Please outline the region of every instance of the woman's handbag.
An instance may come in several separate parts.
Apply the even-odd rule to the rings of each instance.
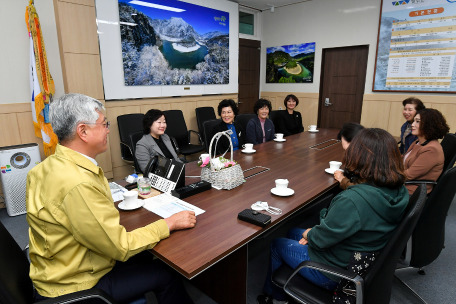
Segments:
[[[216,148],[219,139],[223,136],[228,137],[230,143],[231,155],[231,161],[233,161],[233,147],[230,135],[227,133],[231,131],[225,131],[216,133],[211,140],[209,149],[210,161],[210,168],[206,167],[202,168],[201,175],[201,180],[211,183],[213,187],[223,189],[230,190],[240,185],[245,181],[242,169],[238,163],[227,168],[220,168],[220,162],[218,158],[215,158],[215,148],[213,152],[212,146],[215,139],[216,140],[215,145]],[[223,158],[228,150],[227,150],[222,156]],[[214,157],[212,157],[212,151],[214,154]]]

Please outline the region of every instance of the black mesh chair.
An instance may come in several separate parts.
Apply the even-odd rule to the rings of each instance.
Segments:
[[[179,148],[181,154],[185,156],[204,151],[204,145],[194,145],[190,143],[190,136],[191,132],[195,133],[198,137],[201,144],[203,142],[199,133],[193,130],[188,130],[185,121],[183,114],[181,110],[169,110],[164,112],[167,123],[167,128],[165,132],[169,136],[174,138]]]
[[[220,123],[221,120],[219,119],[214,119],[216,120],[212,120],[204,122],[203,126],[205,137],[204,136],[204,141],[205,151],[209,153],[209,147],[213,134],[213,132],[212,131],[215,126]]]
[[[400,261],[405,267],[400,267],[397,269],[414,268],[420,268],[419,274],[426,274],[422,268],[432,263],[440,254],[444,247],[445,235],[445,223],[448,212],[456,193],[456,167],[450,169],[443,173],[427,200],[422,214],[407,245],[404,255]],[[425,303],[423,299],[406,284],[402,280],[397,277],[400,281],[416,295],[416,297]],[[429,181],[414,181],[414,183],[424,185]]]
[[[269,118],[273,123],[276,128],[277,128],[278,119],[279,119],[280,112],[279,111],[281,110],[274,110],[269,113]]]
[[[133,161],[132,148],[130,145],[130,141],[129,134],[142,130],[143,128],[142,121],[143,123],[144,114],[140,113],[131,114],[121,115],[117,117],[117,120],[120,138],[121,154],[122,159],[127,162],[132,163]]]
[[[304,261],[294,270],[284,263],[273,274],[272,281],[280,287],[284,288],[285,292],[292,297],[302,303],[323,304],[332,303],[333,292],[319,287],[297,274],[304,267],[316,269],[320,271],[341,277],[354,282],[356,286],[356,303],[360,304],[364,303],[369,304],[382,304],[389,303],[391,295],[392,281],[397,262],[402,251],[414,229],[416,224],[423,209],[426,198],[426,186],[420,185],[410,199],[403,219],[396,229],[394,233],[375,261],[367,270],[363,278],[349,270],[311,261]]]
[[[235,117],[235,122],[239,123],[244,131],[245,133],[246,127],[249,121],[253,118],[257,117],[259,115],[253,114],[240,114]]]
[[[204,143],[205,141],[204,130],[203,125],[205,121],[211,120],[215,120],[216,118],[215,112],[213,107],[200,107],[195,109],[197,122],[200,135],[203,140]]]
[[[34,290],[32,282],[29,276],[30,266],[28,259],[16,242],[0,221],[0,243],[2,247],[0,251],[0,303],[5,304],[29,304],[34,303]],[[78,302],[91,298],[97,298],[107,303],[117,303],[108,295],[104,291],[97,289],[91,289],[73,293],[39,302],[43,304],[71,303]]]
[[[443,172],[445,172],[449,169],[453,167],[456,161],[456,135],[451,133],[447,133],[441,142],[441,145],[444,153],[445,159],[444,167]]]

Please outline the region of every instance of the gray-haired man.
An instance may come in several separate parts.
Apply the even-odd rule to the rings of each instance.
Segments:
[[[170,231],[194,227],[197,221],[193,212],[182,212],[127,233],[125,228],[119,224],[119,213],[114,206],[109,186],[101,168],[96,165],[95,157],[107,150],[107,137],[109,133],[109,123],[103,113],[104,107],[100,102],[90,97],[79,94],[67,94],[52,103],[50,109],[50,118],[53,129],[60,142],[55,153],[29,172],[27,182],[27,220],[29,225],[31,269],[30,276],[37,290],[37,301],[95,287],[102,289],[122,303],[134,300],[150,291],[154,291],[160,303],[192,303],[179,278],[176,273],[158,260],[153,260],[147,253],[137,254],[154,246],[162,239],[169,236]]]

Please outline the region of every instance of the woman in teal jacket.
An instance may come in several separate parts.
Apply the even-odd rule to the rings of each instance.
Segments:
[[[355,183],[346,190],[337,195],[332,201],[329,207],[324,209],[320,213],[320,224],[308,229],[295,228],[288,232],[287,237],[275,239],[271,246],[271,258],[268,273],[263,290],[265,294],[257,297],[258,303],[272,303],[272,297],[277,301],[286,301],[286,296],[283,290],[271,283],[271,275],[283,262],[294,268],[303,261],[308,260],[319,262],[346,269],[353,251],[370,252],[381,251],[402,219],[409,199],[408,192],[404,185],[406,178],[400,152],[395,140],[388,132],[381,129],[364,129],[355,137],[346,151],[343,159],[346,174],[352,177]],[[333,290],[338,286],[337,278],[309,268],[304,268],[299,273],[314,284],[327,289]]]

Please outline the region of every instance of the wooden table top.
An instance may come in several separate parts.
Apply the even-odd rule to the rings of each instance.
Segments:
[[[154,254],[183,275],[190,279],[262,233],[273,227],[317,197],[338,184],[331,175],[326,173],[324,169],[329,167],[328,161],[341,161],[344,151],[340,143],[328,147],[322,150],[309,149],[309,147],[337,137],[338,130],[321,130],[317,133],[305,132],[288,137],[286,142],[280,143],[272,141],[253,147],[258,151],[253,154],[245,154],[240,151],[235,151],[232,156],[241,166],[243,170],[258,166],[270,168],[270,170],[247,179],[243,185],[229,191],[212,189],[190,197],[186,198],[185,201],[207,211],[197,217],[197,225],[192,229],[173,231],[169,238],[162,240],[152,250]],[[238,220],[236,215],[243,210],[248,208],[257,201],[266,201],[271,206],[282,209],[282,215],[272,215],[272,223],[267,227],[263,228]],[[133,211],[120,211],[120,224],[130,231],[160,219],[158,215],[141,208]],[[287,197],[274,196],[269,190],[275,187],[274,180],[279,178],[289,179],[289,187],[295,191],[294,195]],[[201,170],[194,161],[186,165],[186,176],[200,175]],[[195,178],[186,178],[186,185],[199,180]],[[329,142],[320,146],[333,143]],[[246,171],[245,176],[250,175]],[[229,153],[224,157],[228,158]]]

